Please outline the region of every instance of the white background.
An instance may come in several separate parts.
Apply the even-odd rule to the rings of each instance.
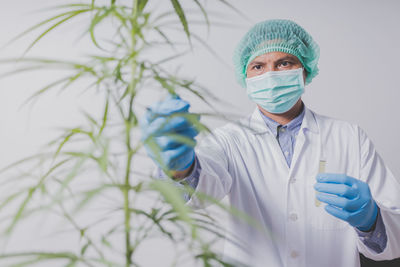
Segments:
[[[379,1],[366,0],[342,1],[320,1],[316,0],[298,1],[286,1],[236,0],[231,2],[249,19],[242,18],[215,1],[207,1],[207,9],[225,13],[225,19],[236,26],[232,27],[212,27],[207,42],[217,53],[225,63],[224,65],[205,49],[197,45],[193,53],[185,58],[182,73],[205,85],[219,97],[233,104],[236,108],[218,107],[221,111],[244,115],[252,111],[255,105],[248,100],[244,89],[236,83],[231,63],[232,53],[239,40],[254,23],[267,19],[278,18],[292,19],[306,29],[320,46],[321,55],[319,65],[320,73],[307,88],[303,97],[305,104],[315,112],[359,124],[367,133],[374,143],[379,153],[396,177],[400,177],[400,167],[398,153],[400,151],[398,102],[400,97],[399,69],[400,55],[398,51],[400,45],[399,16],[400,4],[397,0]],[[56,128],[76,125],[83,121],[79,111],[81,109],[96,113],[102,108],[104,102],[93,93],[80,94],[79,90],[72,90],[63,94],[49,93],[33,107],[26,106],[19,108],[31,93],[52,80],[52,72],[36,72],[0,80],[0,168],[23,157],[39,151],[40,147],[58,134]],[[69,1],[21,0],[7,1],[1,0],[0,19],[0,46],[4,45],[12,38],[45,17],[42,13],[32,12],[54,4]],[[77,40],[84,24],[76,23],[59,29],[62,33],[52,33],[28,55],[62,58],[77,58],[91,50],[90,42],[85,39]],[[19,57],[32,39],[32,36],[2,48],[0,52],[0,58]],[[194,97],[186,96],[194,111],[206,111],[204,105]],[[158,266],[164,260],[162,256],[147,261],[145,266]],[[202,118],[202,122],[207,123],[213,128],[225,122]],[[147,95],[147,104],[160,100],[164,95]],[[25,236],[23,240],[25,246],[34,248],[34,242]],[[0,70],[5,73],[13,65],[1,65]],[[222,15],[211,16],[211,21],[222,21]],[[159,1],[160,10],[170,1]],[[17,247],[21,240],[16,239],[13,244]],[[149,254],[154,253],[154,248],[149,247]],[[64,242],[73,244],[73,240],[62,240]],[[152,163],[147,161],[147,166],[152,167]],[[168,254],[164,249],[161,255]],[[58,247],[54,242],[51,247]]]

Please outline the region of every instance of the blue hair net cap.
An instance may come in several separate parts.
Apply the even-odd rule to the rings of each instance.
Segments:
[[[269,52],[279,51],[294,55],[300,60],[307,73],[306,80],[307,85],[318,73],[319,46],[304,29],[293,21],[280,19],[268,20],[258,23],[251,28],[240,41],[234,52],[233,59],[236,77],[242,87],[247,87],[245,82],[247,66],[256,57]]]

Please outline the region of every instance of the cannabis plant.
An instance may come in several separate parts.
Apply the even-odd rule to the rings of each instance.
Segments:
[[[3,182],[2,187],[7,188],[6,193],[0,196],[0,210],[2,214],[2,239],[10,238],[18,231],[20,223],[34,216],[57,216],[77,240],[76,246],[62,250],[3,251],[0,256],[0,266],[43,266],[49,262],[54,266],[141,266],[136,255],[144,241],[158,237],[167,239],[176,257],[164,266],[188,266],[193,264],[206,266],[227,265],[212,245],[225,235],[218,223],[204,210],[192,210],[182,199],[182,193],[193,193],[190,187],[178,187],[172,179],[159,179],[135,163],[135,158],[143,159],[146,155],[141,141],[138,114],[145,110],[145,105],[139,101],[141,94],[151,89],[156,90],[154,94],[188,92],[213,108],[209,100],[218,100],[211,92],[192,79],[186,79],[171,71],[171,64],[186,52],[194,49],[194,43],[207,46],[206,42],[197,34],[191,30],[190,16],[200,16],[204,27],[209,28],[211,24],[204,2],[200,0],[184,1],[192,6],[186,10],[179,0],[166,0],[169,10],[157,10],[157,4],[150,0],[119,0],[103,1],[91,0],[50,7],[54,15],[36,24],[11,41],[22,40],[28,35],[36,35],[19,59],[3,59],[1,63],[18,66],[4,75],[21,74],[28,71],[46,71],[58,69],[66,74],[37,90],[27,101],[37,100],[50,90],[92,90],[104,100],[101,114],[81,113],[87,123],[62,130],[58,138],[50,141],[39,153],[25,158],[1,170]],[[84,35],[90,39],[94,50],[77,61],[29,57],[29,51],[51,32],[59,30],[60,26],[79,19]],[[222,116],[218,113],[176,114],[185,117],[201,132],[210,133],[208,127],[198,121],[198,116]],[[239,216],[239,212],[199,193],[198,197],[214,203],[223,211],[233,212]],[[159,150],[150,136],[146,141],[157,155]],[[93,202],[106,203],[100,210],[90,209]],[[175,134],[176,139],[193,146],[191,140]],[[226,8],[236,10],[225,0],[217,0]],[[204,232],[211,233],[214,238],[204,238]],[[172,178],[170,171],[165,169],[165,173]],[[157,251],[150,257],[157,257]]]

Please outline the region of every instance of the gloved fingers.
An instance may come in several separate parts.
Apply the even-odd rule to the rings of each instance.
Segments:
[[[197,144],[196,140],[189,136],[190,137],[176,133],[173,134],[169,134],[161,136],[155,137],[154,139],[157,144],[162,151],[169,150],[177,147],[183,144],[193,147]]]
[[[149,117],[151,112],[148,110],[139,118],[138,123],[139,121],[139,125],[142,131],[146,129],[150,122],[149,118],[147,117]]]
[[[196,141],[195,138],[198,134],[198,132],[195,128],[191,126],[174,132],[165,133],[164,136],[168,137],[172,139],[176,142],[177,142],[188,145],[193,147],[196,145]]]
[[[165,133],[170,132],[174,132],[185,129],[191,126],[190,122],[184,117],[180,117],[176,116],[171,118],[170,116],[169,118],[163,117],[159,117],[155,119],[146,127],[143,134],[144,138],[146,138],[151,135],[155,136],[159,136],[164,134]]]
[[[199,131],[193,126],[192,126],[176,131],[177,134],[182,135],[187,137],[192,138],[196,137],[199,133]]]
[[[360,194],[364,197],[369,198],[373,197],[371,195],[370,189],[368,184],[360,180],[359,179],[355,185],[354,185],[360,192]]]
[[[184,157],[193,150],[193,148],[189,146],[181,144],[181,145],[173,149],[162,151],[163,159],[167,160],[166,161],[166,162],[170,162],[178,160]]]
[[[315,190],[319,192],[331,194],[333,194],[351,199],[352,199],[358,196],[358,192],[357,188],[352,187],[348,185],[344,184],[327,183],[317,182],[314,186]]]
[[[325,208],[326,211],[330,214],[340,219],[348,222],[350,218],[351,214],[351,213],[345,210],[343,210],[337,207],[329,205],[326,205]]]
[[[175,133],[171,132],[172,133],[165,133],[164,135],[158,136],[153,136],[152,140],[154,141],[156,146],[161,150],[168,150],[176,147],[182,144],[185,144],[193,147],[195,146],[197,142],[194,138],[198,135],[198,131],[192,126],[184,129],[180,130]],[[143,138],[142,136],[142,141],[147,141]]]
[[[159,163],[161,160],[162,162],[162,152],[158,146],[154,143],[154,140],[151,140],[151,145],[148,144],[144,146],[146,150],[148,156],[161,167]]]
[[[148,107],[149,115],[148,115],[150,120],[151,119],[153,115],[163,115],[167,116],[177,112],[187,112],[190,107],[190,103],[186,101],[179,98],[174,98],[170,96],[168,96],[165,100],[154,103]]]
[[[161,152],[163,160],[167,167],[172,170],[179,170],[186,166],[192,160],[194,151],[193,148],[186,145],[181,145],[173,149]]]
[[[151,123],[154,119],[160,116],[168,116],[174,113],[180,112],[185,113],[183,112],[188,112],[190,105],[188,102],[184,101],[179,98],[176,99],[167,97],[167,100],[161,101],[154,103],[145,109],[147,110],[141,120],[143,125]]]
[[[181,99],[180,96],[174,93],[168,93],[168,94],[165,99],[167,100],[168,99]]]
[[[144,118],[146,123],[149,124],[155,117],[155,113],[150,109],[152,108],[147,107],[146,112]]]
[[[316,176],[316,180],[319,182],[327,183],[346,184],[350,186],[352,186],[354,183],[356,179],[353,178],[346,175],[347,174],[328,173],[320,173]]]
[[[174,139],[167,136],[157,136],[159,137],[155,137],[154,139],[161,151],[165,151],[168,150],[173,149],[181,145],[182,145],[182,143],[176,142]]]
[[[167,168],[171,170],[184,170],[184,166],[190,165],[192,158],[194,159],[194,150],[190,147],[186,145],[180,144],[176,147],[163,151],[159,147],[149,146],[145,146],[148,155],[159,167],[163,168]],[[155,140],[152,140],[153,145]]]
[[[348,200],[346,198],[337,196],[336,195],[321,193],[317,193],[316,198],[322,202],[323,202],[327,204],[342,208],[346,205]]]
[[[317,193],[316,197],[320,201],[337,207],[348,211],[355,211],[361,208],[364,203],[363,202],[360,198],[350,199],[331,194],[319,193]]]
[[[325,210],[330,214],[338,218],[347,222],[351,225],[355,227],[357,227],[365,224],[365,220],[366,220],[365,216],[362,216],[362,211],[348,212],[350,211],[343,210],[334,206],[328,205],[326,207],[325,205]]]

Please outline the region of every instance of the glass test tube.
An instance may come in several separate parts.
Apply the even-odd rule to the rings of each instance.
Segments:
[[[320,160],[319,163],[319,173],[323,173],[325,172],[325,168],[326,162],[325,160]],[[315,196],[315,206],[318,207],[322,204],[321,203]]]

